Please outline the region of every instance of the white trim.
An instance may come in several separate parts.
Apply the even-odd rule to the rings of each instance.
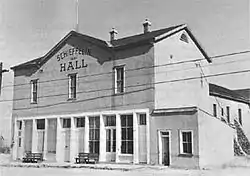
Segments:
[[[150,164],[150,118],[149,120],[150,116],[148,111],[146,114],[146,136],[147,140],[146,138],[147,142],[147,164]]]
[[[73,114],[64,114],[50,115],[34,116],[18,117],[18,120],[23,120],[21,119],[27,120],[31,120],[35,118],[36,119],[44,119],[46,118],[51,119],[60,117],[61,118],[71,118],[72,116],[76,117],[89,116],[89,117],[93,116],[97,116],[101,114],[104,115],[113,115],[120,114],[124,115],[128,114],[132,114],[133,112],[138,113],[149,113],[149,109],[132,109],[128,110],[122,110],[112,111],[88,112],[84,112]]]
[[[182,25],[181,26],[176,28],[172,30],[157,37],[156,37],[155,41],[156,39],[156,41],[166,37],[167,36],[172,34],[180,30],[182,30],[186,27],[188,26],[185,24],[184,24]]]
[[[185,132],[191,132],[191,139],[192,151],[191,155],[193,155],[194,151],[193,142],[194,144],[193,135],[193,130],[178,130],[180,131],[179,136],[180,151],[180,154],[189,155],[191,154],[189,153],[184,153],[183,150],[183,144],[182,133]]]

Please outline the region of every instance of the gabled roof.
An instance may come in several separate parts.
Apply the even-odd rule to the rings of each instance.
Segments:
[[[44,63],[55,53],[64,45],[69,38],[74,36],[79,38],[80,40],[84,40],[88,42],[92,43],[101,47],[109,50],[116,49],[120,49],[126,46],[134,45],[134,44],[138,45],[145,42],[154,42],[154,43],[166,38],[182,30],[185,30],[189,35],[208,62],[211,62],[211,60],[208,56],[204,49],[203,49],[199,43],[188,28],[187,25],[181,24],[183,25],[179,25],[166,28],[136,35],[131,36],[115,40],[110,42],[99,39],[73,31],[70,32],[57,44],[45,55],[41,57],[24,63],[10,68],[13,69],[13,70],[29,66],[34,66],[35,64],[38,68],[39,67]]]
[[[250,103],[247,98],[243,96],[235,91],[213,84],[210,83],[209,86],[209,95],[218,97],[227,99],[248,104]]]
[[[232,90],[235,92],[238,94],[239,94],[244,97],[250,101],[250,89],[241,89],[237,90]]]

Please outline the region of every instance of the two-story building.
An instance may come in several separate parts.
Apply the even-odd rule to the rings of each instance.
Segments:
[[[25,152],[39,152],[44,154],[45,160],[60,162],[74,162],[75,158],[79,152],[99,153],[99,162],[163,164],[175,167],[182,167],[197,168],[223,164],[233,159],[233,138],[234,132],[231,127],[211,115],[211,105],[209,93],[209,85],[204,77],[209,73],[208,65],[211,60],[187,26],[183,25],[174,26],[150,32],[150,22],[146,20],[143,24],[143,33],[119,39],[116,38],[117,31],[113,29],[110,33],[110,41],[106,41],[72,31],[68,34],[46,54],[41,57],[13,67],[14,75],[13,132],[14,145],[12,154],[14,159],[21,159]]]

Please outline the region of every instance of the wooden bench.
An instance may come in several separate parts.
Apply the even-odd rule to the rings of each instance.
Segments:
[[[93,153],[80,153],[79,152],[78,157],[74,158],[76,159],[76,162],[77,164],[82,163],[88,163],[93,162],[95,165],[99,160],[99,154]]]
[[[30,163],[37,163],[39,160],[40,162],[43,161],[43,154],[41,153],[32,153],[28,152],[30,153],[25,153],[25,157],[24,155],[22,162],[28,163],[32,162]]]

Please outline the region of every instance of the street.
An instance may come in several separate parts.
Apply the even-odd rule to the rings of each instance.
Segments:
[[[111,176],[121,175],[128,176],[161,176],[165,175],[172,176],[224,176],[249,176],[250,172],[250,168],[230,168],[224,169],[202,170],[193,170],[171,169],[166,169],[162,170],[148,169],[129,171],[106,170],[86,169],[76,169],[70,168],[72,169],[54,168],[29,168],[9,167],[1,167],[0,170],[0,176],[58,176],[81,176],[85,175],[92,176],[106,175]]]

